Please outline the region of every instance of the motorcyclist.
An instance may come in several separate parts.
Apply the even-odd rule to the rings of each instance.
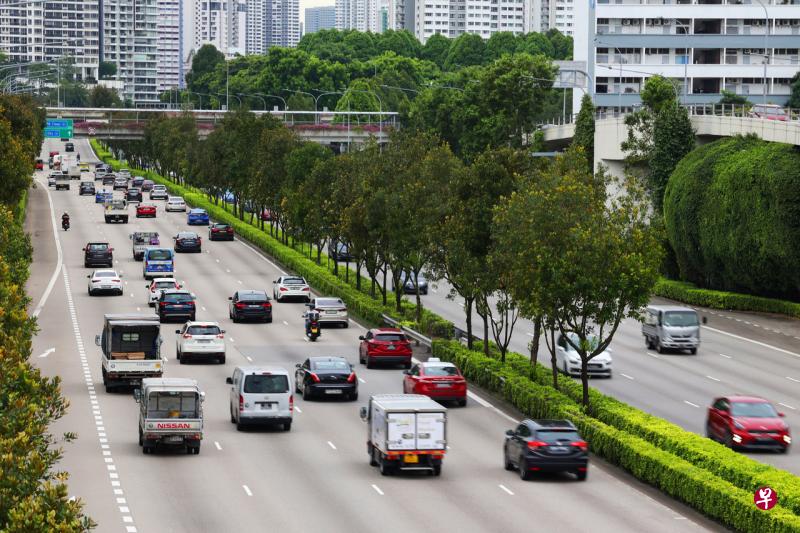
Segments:
[[[305,320],[305,334],[310,337],[312,327],[316,328],[317,332],[316,334],[318,337],[321,333],[319,326],[319,312],[314,310],[310,310],[305,312],[304,316]]]
[[[70,223],[70,218],[68,214],[69,213],[64,212],[62,216],[62,226],[66,231],[69,227]]]

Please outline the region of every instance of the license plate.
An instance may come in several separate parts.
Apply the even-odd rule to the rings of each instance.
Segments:
[[[338,312],[336,311],[329,310],[325,312],[327,313],[325,314],[335,314]]]
[[[405,455],[404,456],[404,462],[407,463],[419,463],[419,457],[415,454],[407,454]]]
[[[561,446],[551,446],[549,449],[551,453],[558,454],[563,454],[568,452],[568,448]]]
[[[202,343],[209,343],[212,341],[209,339],[197,339],[197,342]]]
[[[326,389],[325,392],[327,394],[342,394],[342,390],[338,389]]]
[[[274,410],[276,406],[277,405],[273,402],[264,402],[259,404],[262,410]]]
[[[395,350],[396,348],[396,346],[394,345],[388,345],[387,348],[387,350]]]
[[[179,436],[169,436],[163,439],[166,442],[170,443],[181,442],[183,441],[183,437]]]
[[[247,307],[256,309],[262,307],[258,305],[250,305]]]
[[[316,328],[312,328],[311,331],[311,333],[315,334],[318,333],[318,329]]]
[[[110,289],[114,286],[110,285],[102,285],[101,287],[105,289]]]
[[[437,384],[437,388],[448,388],[452,385],[446,383],[444,384]]]

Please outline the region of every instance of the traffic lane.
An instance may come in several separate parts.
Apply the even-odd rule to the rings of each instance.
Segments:
[[[25,219],[23,227],[25,232],[29,234],[32,241],[43,243],[33,249],[32,262],[30,266],[30,275],[26,285],[26,291],[31,301],[30,313],[39,304],[52,276],[58,260],[57,250],[54,242],[52,220],[47,191],[47,172],[41,171],[36,171],[33,176],[33,184],[28,190],[28,200]]]

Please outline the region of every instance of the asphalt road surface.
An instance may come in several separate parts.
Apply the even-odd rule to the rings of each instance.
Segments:
[[[295,417],[291,432],[272,430],[237,431],[229,421],[227,377],[236,365],[276,363],[290,370],[309,355],[344,355],[357,364],[357,337],[365,330],[355,321],[346,329],[326,329],[315,345],[303,339],[302,304],[274,304],[273,324],[233,324],[227,313],[227,299],[236,289],[261,288],[271,292],[271,282],[282,270],[243,242],[207,242],[205,228],[195,228],[203,237],[203,253],[177,255],[177,279],[198,296],[198,320],[217,320],[227,332],[228,363],[179,365],[175,359],[174,323],[162,326],[163,350],[168,359],[164,376],[197,378],[205,392],[205,436],[199,456],[170,452],[144,456],[137,442],[137,406],[130,393],[106,393],[102,385],[99,348],[94,345],[94,336],[100,332],[104,313],[149,311],[140,263],[132,260],[128,235],[135,230],[158,230],[163,244],[186,225],[184,213],[165,213],[160,201],[157,219],[131,219],[129,224],[104,224],[101,209],[90,196],[78,197],[76,181],[70,191],[48,191],[45,172],[40,172],[30,198],[27,226],[33,237],[35,256],[29,290],[41,330],[34,341],[33,360],[47,375],[59,375],[72,407],[52,430],[78,432],[78,440],[65,446],[65,456],[60,467],[70,472],[69,493],[86,501],[86,512],[98,522],[100,532],[354,531],[528,532],[532,530],[615,532],[722,530],[719,526],[593,457],[587,483],[557,474],[525,483],[501,466],[503,434],[521,415],[493,403],[491,397],[471,395],[467,407],[449,409],[449,445],[441,478],[418,475],[383,477],[367,463],[365,426],[357,412],[373,393],[401,392],[401,369],[356,369],[361,382],[358,402],[306,401],[295,395]],[[644,355],[643,342],[627,331],[616,352],[628,345],[639,357],[638,365],[621,362],[611,383],[618,385],[624,400],[640,396],[646,406],[677,394],[703,405],[716,383],[688,384],[681,388],[657,377],[677,368],[716,364],[738,369],[740,351],[725,347],[735,359],[716,359],[705,344],[702,357],[653,359]],[[106,240],[114,246],[115,266],[125,283],[124,296],[88,296],[81,248],[90,240]],[[764,381],[791,358],[767,353]],[[83,162],[94,160],[86,140],[75,140]],[[67,233],[60,229],[60,215],[67,210],[73,225]],[[46,141],[44,151],[64,148],[60,141]],[[699,373],[716,371],[721,380],[729,373],[712,367]],[[620,371],[632,372],[633,382],[619,376]],[[723,336],[713,342],[737,344]],[[645,374],[655,378],[644,385]]]

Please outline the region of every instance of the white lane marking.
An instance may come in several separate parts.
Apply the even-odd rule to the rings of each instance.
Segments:
[[[248,496],[253,496],[253,494],[249,487],[246,485],[242,485],[243,488],[245,492]]]
[[[216,259],[216,262],[218,263],[221,261],[218,259]]]
[[[50,348],[38,356],[40,358],[45,358],[51,353],[55,352],[55,348]]]
[[[724,354],[720,353],[719,355],[723,357],[723,358],[732,359],[732,356],[731,356]]]
[[[222,449],[221,445],[216,441],[214,441],[214,444],[217,449],[221,451]]]
[[[238,285],[239,284],[242,284],[242,281],[241,280],[237,280]]]
[[[327,441],[327,443],[333,450],[337,450],[336,446],[330,441]]]
[[[764,347],[799,358],[800,358],[800,354],[793,352],[758,341],[737,335],[714,328],[706,326],[702,326],[702,327],[711,331],[732,337],[737,339],[742,340]]]
[[[249,362],[253,362],[253,359],[249,356],[245,356],[246,358]]]
[[[699,405],[693,403],[686,400],[684,400],[684,403],[693,407],[698,408],[699,408]]]
[[[230,273],[230,269],[227,269],[226,267],[226,273]]]
[[[285,321],[284,319],[283,324],[285,325],[289,325],[288,321]]]
[[[532,337],[534,336],[534,334],[529,332],[526,332],[526,335]]]
[[[634,380],[634,378],[632,376],[622,373],[619,374],[626,378],[630,380]]]
[[[499,484],[498,487],[508,494],[512,496],[514,495],[514,493],[502,484]]]
[[[265,261],[271,265],[276,269],[283,275],[287,275],[288,274],[284,271],[273,262],[264,255],[249,245],[245,243],[237,237],[235,240],[241,245],[248,249],[260,258]]]
[[[361,384],[366,383],[366,382],[363,378],[359,377],[358,379]]]
[[[301,414],[302,414],[302,410],[299,407],[295,406],[294,409],[296,411]]]
[[[63,254],[57,227],[54,208],[51,194],[49,188],[39,180],[36,180],[41,184],[47,195],[51,213],[51,223],[53,231],[53,235],[57,251],[57,262],[52,275],[45,290],[39,302],[31,314],[34,318],[40,314],[50,294],[63,267]]]
[[[782,406],[792,410],[796,410],[796,407],[780,402],[778,404]]]
[[[789,376],[786,376],[786,380],[787,379],[794,382],[799,383],[800,383],[800,380],[794,378]]]
[[[134,294],[132,293],[130,293],[130,297],[133,298],[134,298]]]
[[[656,354],[652,354],[654,353],[647,352],[647,355],[654,358],[659,359],[660,357]]]
[[[372,483],[372,487],[379,495],[383,496],[384,494],[384,493],[377,485],[373,484]]]
[[[202,311],[206,311],[206,308],[203,306],[201,306]]]
[[[230,339],[231,342],[235,342],[234,338],[232,336]]]
[[[721,380],[712,376],[708,375],[704,376],[711,380],[716,382],[720,382]]]
[[[303,340],[307,342],[309,342],[309,339],[307,337],[303,337]]]

